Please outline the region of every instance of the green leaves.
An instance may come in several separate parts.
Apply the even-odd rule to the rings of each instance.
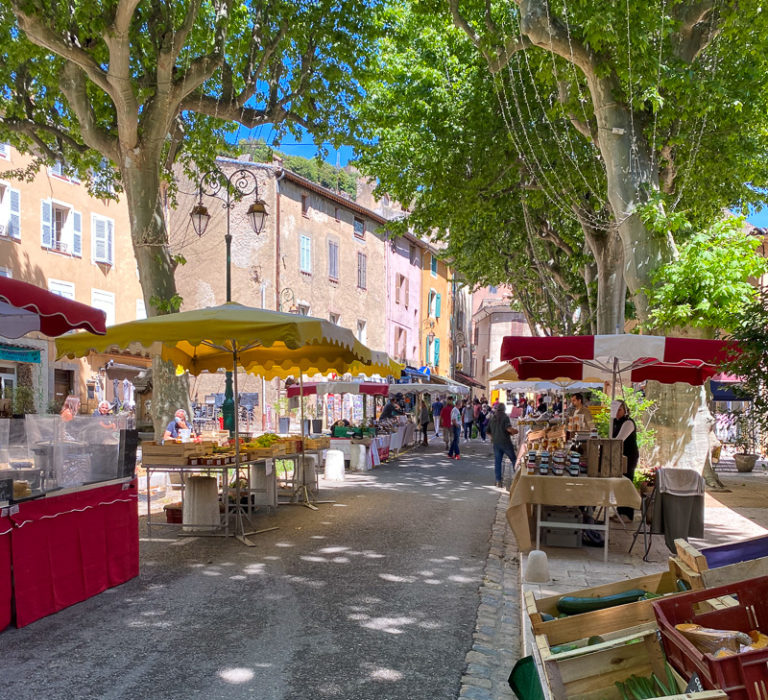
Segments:
[[[719,220],[703,231],[694,234],[680,246],[679,259],[659,269],[653,277],[654,287],[646,291],[649,297],[650,311],[649,328],[665,329],[690,326],[732,331],[742,312],[756,298],[758,291],[753,281],[768,272],[768,262],[756,252],[761,243],[761,237],[749,233],[743,218],[730,216]]]

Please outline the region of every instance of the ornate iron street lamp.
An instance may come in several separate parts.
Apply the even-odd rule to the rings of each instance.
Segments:
[[[226,211],[226,301],[231,303],[231,213],[236,203],[244,198],[253,195],[253,200],[246,213],[250,226],[255,234],[259,235],[263,228],[267,214],[266,203],[259,197],[257,177],[253,171],[241,168],[228,175],[217,169],[206,172],[200,178],[198,185],[198,201],[190,213],[193,229],[200,238],[204,235],[211,217],[203,202],[203,196],[214,197],[221,200],[220,194],[225,195],[221,205]],[[225,398],[222,408],[225,430],[234,431],[234,416],[235,408],[232,383],[232,372],[227,370],[225,384]]]

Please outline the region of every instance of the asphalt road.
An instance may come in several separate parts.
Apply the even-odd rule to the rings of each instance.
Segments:
[[[470,647],[492,520],[499,493],[493,486],[493,469],[487,453],[451,462],[438,451],[427,455],[416,449],[398,461],[331,487],[322,487],[321,497],[336,499],[315,512],[302,507],[281,506],[275,515],[255,517],[255,527],[280,526],[278,530],[253,537],[258,545],[250,549],[232,540],[174,537],[162,530],[158,539],[141,541],[141,576],[124,585],[19,630],[11,628],[0,635],[2,697],[18,700],[144,698],[256,698],[266,700],[317,698],[411,700],[457,698],[465,654]]]

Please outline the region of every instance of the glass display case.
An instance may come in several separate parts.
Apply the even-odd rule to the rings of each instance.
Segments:
[[[136,430],[125,430],[127,418],[119,415],[95,416],[77,416],[67,421],[56,415],[28,415],[23,419],[0,419],[0,479],[13,479],[14,500],[40,496],[51,491],[133,476],[137,438]]]

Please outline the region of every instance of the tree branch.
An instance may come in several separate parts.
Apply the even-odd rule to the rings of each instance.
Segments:
[[[120,162],[118,145],[117,140],[111,137],[98,126],[92,108],[87,92],[85,72],[72,63],[66,63],[62,71],[60,83],[61,89],[78,120],[81,135],[85,144],[99,152],[107,158],[116,163]]]
[[[673,43],[675,47],[675,54],[682,60],[688,63],[692,63],[718,33],[719,29],[714,26],[714,15],[717,4],[716,0],[703,0],[697,3],[678,5],[673,15],[675,19],[679,21],[680,25]]]
[[[32,43],[45,48],[69,62],[81,68],[92,82],[112,98],[112,88],[105,73],[102,69],[88,53],[68,39],[61,36],[40,21],[38,17],[26,13],[16,0],[13,0],[12,5],[13,11],[17,18],[20,27]]]

